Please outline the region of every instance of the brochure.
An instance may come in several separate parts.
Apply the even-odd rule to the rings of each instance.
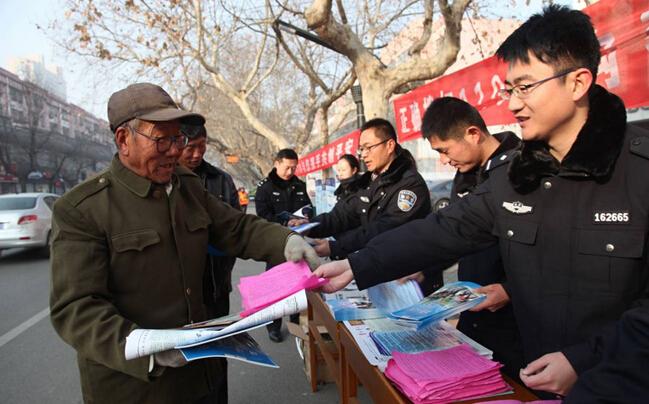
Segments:
[[[225,357],[263,366],[278,368],[279,366],[260,348],[258,344],[248,333],[244,332],[225,339],[218,340],[205,344],[180,350],[184,357],[188,361],[213,357]]]
[[[470,338],[446,322],[442,321],[433,324],[420,330],[414,330],[404,327],[387,330],[374,330],[369,334],[383,355],[390,355],[395,351],[405,353],[414,353],[451,348],[459,345],[466,344],[472,348],[475,352],[490,359],[492,358],[493,352]]]
[[[290,226],[289,229],[299,234],[303,234],[307,232],[309,230],[320,225],[320,223],[318,222],[311,222],[309,223],[304,223],[300,225],[294,226]]]
[[[276,319],[306,310],[307,306],[306,292],[301,290],[247,317],[234,321],[232,316],[225,317],[225,322],[221,319],[210,320],[201,324],[209,324],[200,328],[193,324],[183,328],[171,329],[135,329],[127,337],[125,347],[125,356],[127,360],[133,359],[172,349],[178,349],[196,346],[222,339],[266,325]],[[220,322],[230,325],[213,325]]]
[[[484,301],[486,295],[474,292],[481,286],[475,283],[461,281],[447,284],[419,302],[409,307],[391,312],[388,317],[396,320],[400,323],[417,329],[421,329],[432,323],[445,319],[469,309]]]

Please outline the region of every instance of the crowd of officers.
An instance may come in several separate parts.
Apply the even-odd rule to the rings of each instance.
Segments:
[[[341,185],[334,191],[338,201],[330,212],[314,212],[305,184],[295,174],[299,156],[291,148],[278,151],[269,175],[258,184],[255,197],[256,215],[244,214],[249,201],[245,189],[237,189],[230,175],[205,161],[207,134],[203,116],[180,109],[162,88],[148,83],[134,84],[113,94],[108,102],[108,117],[118,150],[109,168],[65,194],[54,206],[52,258],[51,319],[58,334],[77,351],[83,397],[87,403],[228,403],[226,360],[210,359],[187,363],[176,349],[129,361],[124,358],[125,337],[135,328],[172,328],[228,314],[232,270],[237,257],[267,262],[267,268],[287,260],[306,260],[317,275],[329,279],[324,292],[338,291],[354,279],[361,289],[395,279],[416,279],[427,294],[442,286],[442,271],[458,261],[458,279],[478,282],[487,300],[460,316],[458,329],[493,351],[504,372],[545,398],[565,397],[565,402],[640,402],[649,400],[649,270],[648,266],[649,184],[641,173],[649,172],[649,133],[627,124],[623,101],[595,83],[600,56],[599,44],[586,14],[552,5],[527,21],[502,44],[496,54],[509,65],[501,95],[522,127],[522,140],[511,132],[490,134],[479,112],[467,102],[451,97],[436,98],[426,109],[421,128],[424,139],[439,153],[442,162],[456,168],[450,206],[432,214],[429,191],[412,155],[398,144],[395,128],[384,118],[371,119],[361,127],[358,156],[366,168],[364,173],[356,156],[343,154],[335,167]],[[288,228],[306,222],[320,223],[308,233],[312,245]],[[282,342],[281,319],[268,326],[269,339]],[[333,262],[321,266],[319,257],[329,257]]]

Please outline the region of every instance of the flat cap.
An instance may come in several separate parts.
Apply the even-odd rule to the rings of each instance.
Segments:
[[[197,125],[202,125],[206,122],[202,115],[183,110],[176,104],[170,96],[162,87],[149,83],[136,83],[129,86],[112,94],[108,102],[107,113],[111,131],[115,131],[123,123],[135,118],[147,121],[158,122],[180,119],[182,124]]]

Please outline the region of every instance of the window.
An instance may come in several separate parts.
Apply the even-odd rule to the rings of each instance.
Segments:
[[[6,197],[4,198],[0,198],[0,211],[18,210],[33,209],[36,204],[36,197]]]
[[[10,91],[10,99],[14,102],[21,104],[23,103],[23,92],[13,87],[9,87]]]

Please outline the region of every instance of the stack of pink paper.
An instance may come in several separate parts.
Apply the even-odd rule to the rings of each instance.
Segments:
[[[446,350],[424,352],[413,354],[396,352],[392,353],[393,358],[388,363],[385,374],[413,403],[424,403],[429,404],[445,403],[506,392],[511,389],[503,380],[498,369],[503,365],[480,356],[467,345],[460,345]]]
[[[299,262],[288,262],[278,265],[259,275],[240,278],[240,282],[238,286],[241,296],[244,311],[241,313],[241,317],[245,317],[281,300],[301,290],[317,289],[328,281],[324,279],[315,277],[311,272],[308,266],[303,260]]]

